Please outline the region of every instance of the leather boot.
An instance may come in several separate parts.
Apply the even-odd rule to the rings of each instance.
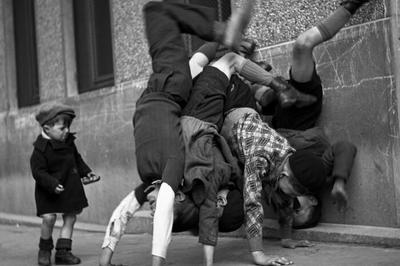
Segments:
[[[370,1],[368,0],[345,0],[340,3],[340,5],[341,5],[346,9],[352,14],[354,14],[357,10],[359,8],[364,4]]]
[[[315,96],[310,95],[302,93],[297,90],[291,85],[283,78],[283,77],[279,76],[274,78],[269,86],[274,90],[278,97],[278,99],[282,108],[287,108],[294,105],[297,107],[304,107],[312,104],[317,100]]]
[[[252,58],[254,54],[256,46],[256,45],[255,41],[251,40],[242,40],[240,43],[238,51],[237,51],[239,55],[240,55],[246,58]]]
[[[51,264],[51,251],[49,250],[42,250],[40,249],[38,253],[38,265],[43,266],[50,266]]]
[[[77,257],[72,254],[71,251],[72,240],[70,239],[61,238],[57,240],[56,249],[55,260],[55,264],[60,265],[71,265],[80,264],[81,262],[80,258]]]
[[[53,248],[54,247],[52,238],[48,239],[44,239],[40,238],[39,246],[38,259],[38,265],[45,266],[50,266],[51,264],[51,251]]]

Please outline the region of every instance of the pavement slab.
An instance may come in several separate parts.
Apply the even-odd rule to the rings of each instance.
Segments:
[[[315,242],[315,246],[310,248],[288,249],[281,248],[278,240],[270,239],[264,239],[264,247],[267,254],[285,256],[294,261],[296,265],[341,266],[395,266],[400,265],[400,248],[386,248],[362,245],[340,244],[335,243]],[[29,266],[36,265],[40,228],[36,227],[21,225],[0,224],[0,266]],[[138,265],[151,265],[151,234],[127,234],[122,239],[113,258],[113,262],[129,266]],[[180,265],[185,266],[202,265],[202,250],[196,236],[185,234],[178,234],[173,236],[168,253],[167,265]],[[215,266],[252,265],[251,259],[245,239],[238,237],[224,237],[219,239],[215,254]],[[98,255],[100,255],[103,232],[91,232],[83,230],[75,230],[73,238],[73,253],[82,259],[81,265],[86,266],[98,265]],[[59,229],[55,228],[53,238],[58,234]]]

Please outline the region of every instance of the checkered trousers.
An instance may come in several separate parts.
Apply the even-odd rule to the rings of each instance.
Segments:
[[[262,237],[263,208],[261,203],[262,181],[266,179],[277,178],[275,171],[281,164],[287,156],[295,151],[289,144],[287,140],[261,120],[261,117],[256,113],[246,113],[239,121],[235,123],[232,130],[234,134],[233,143],[234,152],[239,156],[239,160],[244,164],[244,205],[246,216],[245,226],[247,238]]]

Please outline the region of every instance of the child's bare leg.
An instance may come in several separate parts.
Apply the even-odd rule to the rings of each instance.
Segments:
[[[52,234],[54,226],[56,219],[56,214],[45,214],[43,215],[42,216],[41,234],[41,238],[44,239],[50,239],[52,236]]]
[[[44,214],[42,216],[41,235],[39,243],[38,264],[41,265],[51,265],[51,251],[54,247],[53,243],[52,234],[54,226],[56,219],[56,214]]]
[[[110,265],[113,254],[118,243],[125,232],[127,224],[134,214],[141,206],[135,196],[135,191],[133,191],[124,198],[116,208],[113,213],[111,217],[107,226],[105,235],[104,240],[102,246],[102,251],[99,260],[99,266],[106,266]]]
[[[73,228],[76,221],[76,213],[66,213],[62,215],[63,219],[63,225],[60,231],[60,236],[57,241],[56,245],[55,264],[66,264],[70,265],[74,264],[78,264],[82,261],[77,257],[71,253],[72,246],[72,242],[71,237],[72,239]]]
[[[63,214],[63,225],[60,231],[60,238],[72,239],[73,228],[76,221],[76,215],[74,214]]]
[[[291,74],[293,79],[298,82],[307,82],[311,80],[314,69],[313,49],[321,43],[334,37],[345,25],[358,8],[369,0],[352,0],[348,1],[343,1],[342,5],[325,20],[316,26],[301,34],[297,39],[294,45],[292,53],[292,65]]]
[[[300,82],[307,82],[311,80],[313,73],[315,65],[313,55],[313,50],[315,46],[322,42],[322,37],[317,27],[313,27],[300,35],[296,40],[293,49],[292,53],[291,72],[291,76],[295,81]]]
[[[210,65],[216,68],[222,72],[226,75],[229,80],[234,72],[235,73],[238,66],[239,65],[246,59],[242,57],[235,53],[230,52],[226,54],[220,58],[216,61],[211,63]]]

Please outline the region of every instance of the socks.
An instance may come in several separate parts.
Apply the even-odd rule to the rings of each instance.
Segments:
[[[324,42],[325,41],[331,39],[340,29],[344,27],[344,26],[349,20],[352,14],[343,6],[341,6],[324,21],[318,24],[317,27],[320,32]]]
[[[53,243],[53,239],[52,238],[46,239],[40,238],[39,247],[40,250],[52,250],[54,247]]]
[[[72,240],[70,239],[63,238],[59,238],[57,241],[56,246],[56,250],[69,250],[67,251],[71,250],[72,242]]]
[[[247,59],[248,60],[245,60],[241,67],[238,67],[238,73],[246,79],[251,82],[267,86],[269,86],[269,85],[274,77],[273,75],[265,70],[257,64],[252,61]]]
[[[215,58],[216,54],[219,44],[215,42],[206,42],[206,43],[199,47],[195,52],[195,53],[199,53],[198,52],[203,54],[207,57],[209,61],[211,61]]]

